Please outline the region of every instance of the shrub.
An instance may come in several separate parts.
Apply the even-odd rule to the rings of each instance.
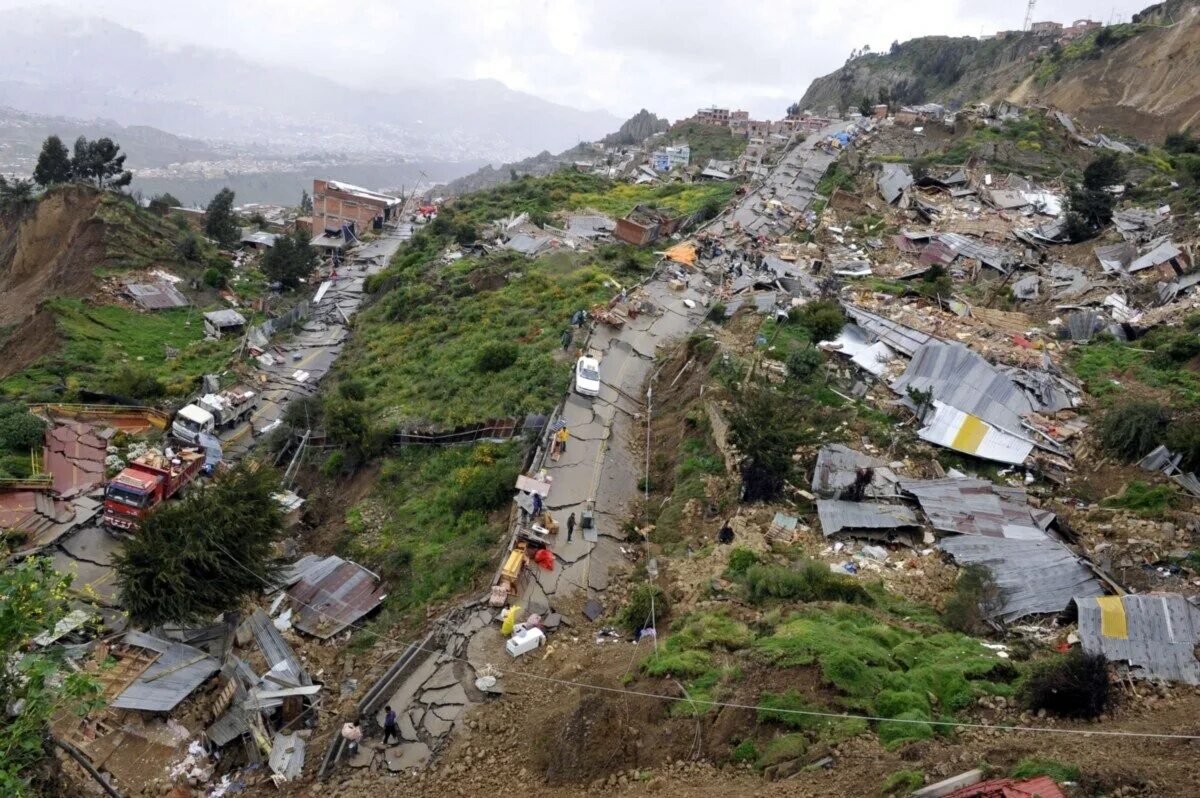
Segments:
[[[632,592],[628,603],[621,614],[621,623],[632,634],[650,623],[657,623],[661,628],[663,620],[669,617],[670,611],[670,605],[663,590],[657,586],[644,583],[635,588]]]
[[[985,620],[1003,605],[1003,594],[987,567],[979,564],[971,564],[962,568],[958,576],[952,596],[947,600],[943,614],[943,621],[950,628],[967,634],[978,635],[984,634],[990,630]]]
[[[710,321],[717,324],[722,324],[725,320],[726,308],[728,307],[723,303],[717,302],[712,305],[706,317]]]
[[[1177,503],[1178,495],[1173,485],[1166,484],[1151,486],[1146,483],[1136,480],[1129,483],[1119,496],[1106,498],[1102,502],[1102,506],[1130,510],[1142,515],[1157,515]]]
[[[326,477],[333,477],[339,475],[343,472],[345,461],[345,457],[343,452],[339,450],[335,450],[326,459],[321,468],[321,473]]]
[[[210,267],[203,272],[202,280],[205,285],[215,289],[219,289],[225,287],[226,283],[226,277],[220,270],[214,267]]]
[[[806,381],[820,368],[823,362],[823,357],[818,349],[806,346],[792,350],[788,355],[786,363],[789,375],[797,380]]]
[[[753,740],[748,739],[740,741],[734,748],[730,756],[730,761],[736,763],[751,763],[757,760],[759,756],[759,752]]]
[[[723,648],[729,650],[744,648],[753,641],[753,634],[747,625],[730,617],[723,612],[697,612],[679,620],[672,627],[671,647],[681,649],[710,649]],[[655,612],[658,608],[656,599]]]
[[[642,667],[650,676],[659,677],[671,676],[676,677],[698,677],[709,673],[712,669],[712,662],[711,655],[706,652],[694,650],[686,651],[669,651],[661,648],[645,660]]]
[[[743,576],[748,569],[759,561],[758,554],[752,550],[738,547],[731,549],[727,570],[727,575],[734,578]]]
[[[1032,710],[1044,709],[1049,713],[1060,716],[1089,719],[1098,716],[1107,708],[1110,698],[1110,690],[1106,658],[1102,655],[1088,654],[1077,648],[1063,656],[1041,661],[1032,665],[1028,674],[1020,689],[1020,696],[1026,707]]]
[[[1200,470],[1200,419],[1182,419],[1172,425],[1167,434],[1167,445],[1173,452],[1182,456],[1180,467],[1186,471],[1195,471]]]
[[[794,320],[806,328],[812,341],[819,342],[833,339],[839,334],[845,323],[845,318],[839,305],[835,302],[827,300],[812,301],[790,314]]]
[[[1111,453],[1129,462],[1139,459],[1159,445],[1166,433],[1169,420],[1166,411],[1159,403],[1145,400],[1133,400],[1111,407],[1101,419],[1099,433],[1102,446]]]
[[[111,383],[109,389],[112,394],[118,397],[134,400],[142,400],[159,398],[165,394],[166,389],[163,383],[154,374],[126,365],[116,374]]]
[[[10,413],[0,419],[0,447],[14,451],[25,452],[31,449],[40,448],[44,443],[45,422],[39,417],[27,412],[23,412],[19,411]]]
[[[1063,763],[1049,759],[1042,759],[1034,757],[1028,757],[1020,760],[1014,768],[1009,772],[1009,777],[1017,779],[1027,779],[1042,776],[1048,776],[1058,782],[1078,782],[1081,777],[1080,769],[1076,766]]]
[[[794,568],[772,565],[752,565],[747,569],[745,577],[750,600],[760,602],[773,598],[777,599],[809,601],[835,601],[868,605],[873,603],[873,597],[851,576],[832,573],[826,564],[810,560],[803,560]]]
[[[338,384],[338,390],[341,397],[348,400],[358,401],[362,401],[366,399],[366,387],[360,380],[346,380]]]
[[[476,362],[476,370],[486,373],[498,372],[512,366],[518,358],[518,348],[515,344],[495,342],[485,345],[480,350]]]

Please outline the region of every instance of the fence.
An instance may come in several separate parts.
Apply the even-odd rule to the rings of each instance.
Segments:
[[[546,417],[538,415],[529,415],[522,418],[491,419],[446,431],[434,432],[415,430],[398,430],[393,434],[392,443],[397,446],[417,445],[422,446],[448,446],[471,443],[483,440],[505,440],[521,436],[526,433],[538,435],[546,424]]]
[[[273,334],[279,330],[289,328],[297,322],[309,317],[311,310],[309,301],[305,300],[299,303],[286,313],[273,319],[269,319],[248,331],[248,337],[249,343],[261,349],[267,347]]]

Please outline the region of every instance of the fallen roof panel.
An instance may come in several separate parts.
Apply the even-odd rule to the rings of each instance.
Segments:
[[[910,390],[931,391],[934,399],[967,414],[981,418],[990,425],[1011,432],[1021,429],[1022,418],[1034,409],[1026,394],[1013,380],[963,344],[955,342],[930,341],[917,350],[903,375],[891,383],[891,389],[901,396],[907,396]]]
[[[864,308],[846,302],[843,307],[856,323],[874,337],[896,350],[911,357],[923,346],[937,339],[926,333],[897,323]]]
[[[1183,596],[1175,594],[1153,593],[1135,595],[1092,597],[1079,597],[1074,600],[1078,611],[1078,631],[1082,647],[1087,652],[1104,654],[1108,659],[1128,662],[1134,675],[1146,678],[1160,678],[1200,686],[1200,664],[1197,660],[1195,650],[1200,640],[1200,610]]]
[[[888,469],[884,461],[867,455],[840,444],[827,444],[820,449],[817,456],[812,481],[812,490],[822,497],[835,498],[854,483],[859,468],[870,468],[874,470],[874,476],[864,494],[878,498],[897,496],[895,475]]]
[[[1047,536],[1034,519],[1022,491],[1016,501],[998,493],[996,485],[985,479],[949,478],[926,480],[900,480],[899,487],[916,498],[935,529],[952,533],[1035,540],[1043,539]]]
[[[920,438],[929,442],[982,458],[1019,466],[1028,458],[1034,447],[1033,441],[995,427],[979,417],[962,411],[936,400],[933,403],[934,412],[926,416],[925,425],[917,432]]]
[[[296,605],[294,627],[323,640],[338,633],[377,607],[386,596],[385,587],[377,582],[376,577],[369,571],[356,563],[336,557],[330,557],[336,566],[320,579],[314,580],[305,575],[287,591]]]
[[[1103,588],[1091,570],[1075,555],[1060,542],[1044,537],[1038,541],[970,535],[944,537],[937,545],[961,566],[976,564],[987,567],[1000,590],[1002,599],[999,605],[990,611],[991,616],[1010,622],[1031,614],[1058,613],[1067,607],[1073,598],[1103,595]]]
[[[169,712],[221,668],[219,662],[202,651],[186,644],[163,640],[145,633],[134,631],[126,634],[124,642],[129,645],[156,651],[161,655],[109,704],[115,708],[162,712]]]
[[[919,526],[919,522],[914,512],[904,505],[831,500],[818,500],[817,508],[824,535],[830,536],[845,530],[860,530],[896,529]]]

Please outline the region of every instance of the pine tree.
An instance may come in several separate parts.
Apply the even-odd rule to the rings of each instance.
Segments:
[[[135,624],[146,626],[200,621],[238,608],[247,596],[256,595],[277,575],[280,566],[272,560],[273,544],[283,528],[281,510],[270,494],[278,488],[277,475],[269,469],[239,466],[203,488],[194,489],[185,499],[160,506],[149,517],[140,532],[126,547],[115,563],[121,601]]]
[[[313,212],[313,204],[312,199],[307,190],[303,190],[299,208],[302,214],[309,215]]]
[[[225,247],[232,247],[236,245],[240,237],[240,231],[233,212],[234,192],[227,188],[222,188],[210,202],[206,210],[205,225],[204,230],[207,235]]]
[[[300,279],[308,277],[316,267],[319,261],[316,251],[311,245],[308,233],[302,230],[295,230],[291,234],[280,236],[263,258],[261,265],[262,272],[269,278],[280,283],[283,288],[292,289],[300,285]]]
[[[71,165],[71,176],[77,180],[95,183],[98,188],[120,188],[129,185],[132,179],[132,173],[124,169],[125,155],[120,152],[120,148],[111,138],[103,138],[90,142],[83,136],[79,136],[75,142]]]
[[[69,151],[57,135],[51,135],[44,140],[33,174],[34,180],[41,186],[46,187],[70,181],[72,176],[72,169]]]

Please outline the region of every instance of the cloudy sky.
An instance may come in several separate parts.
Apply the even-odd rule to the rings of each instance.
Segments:
[[[361,0],[111,0],[93,5],[71,0],[41,0],[66,12],[98,14],[170,46],[197,45],[230,49],[252,59],[304,68],[336,79],[364,81],[371,72],[415,82],[432,77],[497,79],[513,88],[581,108],[607,110],[623,117],[643,106],[671,118],[684,117],[700,105],[715,104],[745,108],[757,116],[776,116],[804,91],[811,79],[840,67],[852,49],[868,45],[874,50],[887,48],[891,42],[928,34],[973,35],[1020,27],[1026,10],[1022,0],[858,0],[851,4],[805,0]],[[1040,0],[1034,18],[1068,22],[1080,17],[1122,21],[1151,0]],[[0,0],[0,7],[22,6],[29,13],[29,0]]]

